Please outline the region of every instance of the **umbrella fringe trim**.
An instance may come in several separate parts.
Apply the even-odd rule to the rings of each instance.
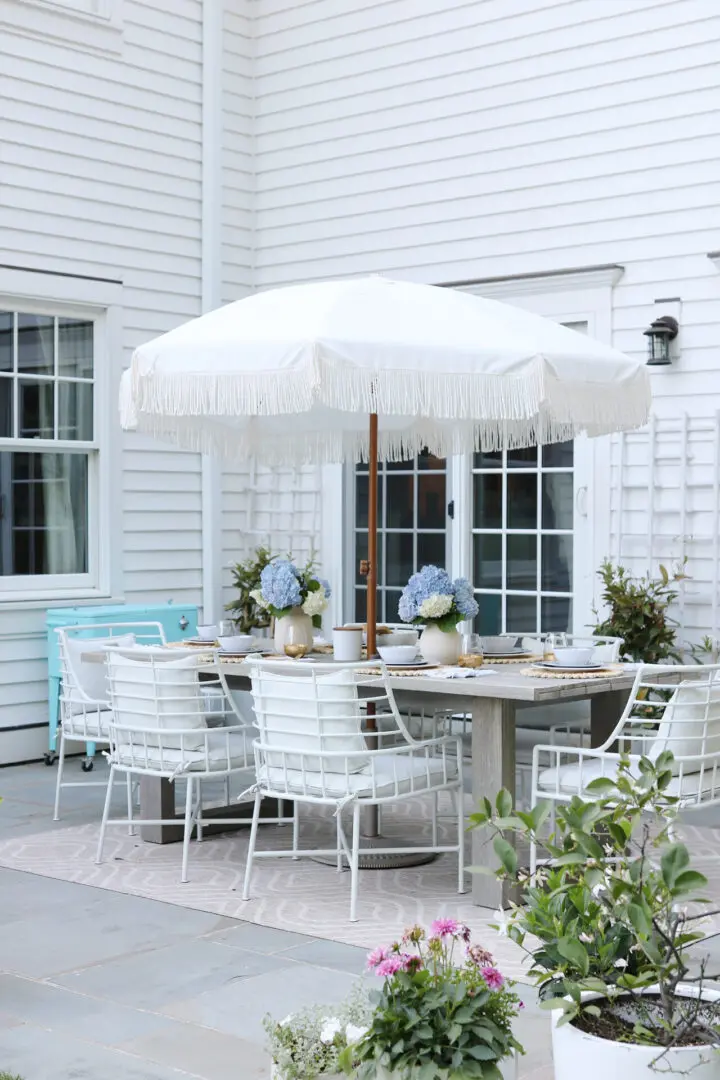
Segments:
[[[350,413],[411,416],[443,421],[479,421],[479,427],[509,424],[520,421],[530,425],[567,425],[606,432],[641,426],[649,418],[650,386],[645,370],[640,367],[632,378],[619,383],[566,382],[555,379],[550,363],[541,357],[532,358],[522,370],[512,375],[479,375],[408,371],[370,373],[315,355],[309,370],[261,375],[190,373],[167,375],[141,370],[141,364],[134,357],[130,382],[121,396],[121,421],[124,427],[133,427],[139,413],[170,418],[275,416],[308,413],[315,405]]]

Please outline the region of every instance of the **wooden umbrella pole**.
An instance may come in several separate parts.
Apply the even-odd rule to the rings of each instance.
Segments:
[[[377,520],[378,492],[378,416],[373,412],[370,416],[369,435],[369,452],[368,456],[369,474],[368,541],[367,609],[367,659],[375,658],[376,653],[377,597],[377,554],[378,524]]]

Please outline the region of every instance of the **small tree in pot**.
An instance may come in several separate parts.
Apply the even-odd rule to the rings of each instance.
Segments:
[[[659,568],[659,577],[654,578],[649,574],[639,578],[634,577],[623,567],[614,565],[606,559],[597,573],[603,583],[602,600],[609,610],[605,619],[595,624],[594,635],[621,637],[624,643],[623,655],[633,661],[655,663],[669,658],[679,660],[676,644],[676,626],[667,610],[678,596],[677,585],[687,578],[685,571],[686,560],[672,574],[661,564]]]
[[[664,751],[654,760],[621,758],[616,775],[588,782],[586,799],[575,796],[557,808],[556,830],[547,841],[539,835],[551,808],[541,803],[527,813],[513,810],[510,793],[501,791],[493,806],[487,798],[471,820],[472,827],[489,827],[501,866],[496,876],[520,888],[523,903],[501,913],[501,930],[530,954],[543,1006],[562,1012],[552,1032],[556,1080],[617,1076],[627,1080],[650,1079],[649,1067],[668,1072],[692,1073],[696,1080],[720,1078],[720,1000],[710,986],[706,959],[692,969],[688,950],[705,936],[697,925],[703,913],[692,909],[708,903],[701,895],[708,881],[692,867],[686,846],[672,839],[672,826],[677,813],[677,800],[665,794],[672,782],[673,754]],[[532,875],[519,866],[517,854],[507,837],[511,835],[543,845],[550,859]],[[652,831],[648,816],[661,824]]]
[[[240,634],[248,634],[254,629],[264,629],[270,626],[271,617],[268,611],[261,605],[253,594],[259,587],[262,570],[272,561],[273,556],[269,550],[259,546],[251,556],[243,562],[235,564],[231,569],[234,587],[237,591],[237,596],[224,607],[231,613]]]

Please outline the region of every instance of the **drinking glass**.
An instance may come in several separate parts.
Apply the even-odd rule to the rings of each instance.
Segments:
[[[468,633],[463,635],[462,640],[462,651],[463,655],[478,655],[482,656],[483,652],[481,636],[475,633]]]
[[[219,635],[225,637],[230,637],[235,636],[237,632],[235,624],[233,620],[226,619],[221,621],[219,624]]]

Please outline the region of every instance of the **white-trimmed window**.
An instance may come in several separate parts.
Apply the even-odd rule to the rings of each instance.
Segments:
[[[57,580],[64,586],[89,584],[91,577],[91,535],[98,452],[94,415],[95,387],[95,322],[90,318],[48,314],[20,304],[0,306],[0,589],[12,584],[32,587],[41,577],[47,584]]]

